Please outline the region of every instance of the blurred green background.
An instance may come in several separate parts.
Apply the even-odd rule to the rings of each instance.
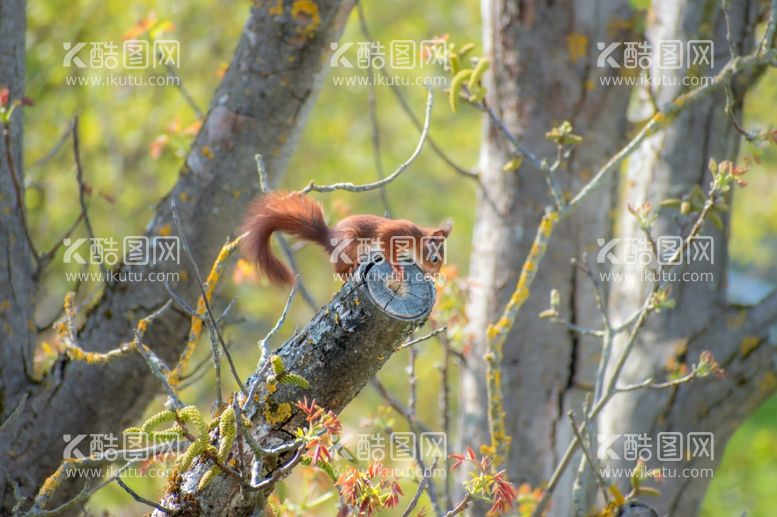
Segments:
[[[204,112],[235,45],[250,4],[245,2],[101,1],[54,1],[29,3],[27,94],[37,104],[24,110],[27,201],[33,231],[44,250],[54,245],[77,215],[77,187],[70,140],[55,148],[74,115],[80,116],[82,151],[86,180],[91,188],[90,213],[98,238],[142,234],[159,198],[173,185],[197,124],[197,116],[176,87],[68,86],[65,79],[75,71],[63,66],[63,42],[108,41],[118,44],[144,20],[168,38],[180,40],[181,62],[179,73],[185,87]],[[336,86],[328,78],[281,186],[294,190],[314,179],[319,183],[372,181],[377,177],[372,153],[367,87]],[[704,516],[772,515],[772,493],[777,483],[777,398],[772,398],[737,432],[712,483],[704,508]],[[394,215],[430,225],[452,215],[456,223],[448,249],[448,263],[466,275],[476,187],[473,182],[455,173],[427,148],[406,173],[387,190]],[[777,278],[777,203],[770,202],[777,191],[776,157],[773,146],[748,176],[752,187],[738,191],[733,207],[733,229],[730,249],[734,268],[758,278]],[[367,1],[364,6],[372,35],[382,43],[400,39],[419,41],[443,35],[458,43],[480,42],[480,7],[478,1],[429,3],[405,0],[385,2]],[[254,344],[274,324],[287,293],[252,281],[236,281],[231,267],[218,288],[223,301],[240,296],[226,335],[235,348],[241,373],[247,376],[258,356]],[[455,162],[470,170],[476,165],[480,136],[480,116],[468,108],[453,115],[442,92],[438,90],[431,134]],[[375,88],[384,170],[391,171],[408,156],[417,143],[417,132],[387,86]],[[417,362],[419,418],[439,430],[440,345],[433,340],[421,345]],[[332,220],[357,212],[382,214],[384,209],[377,191],[359,195],[338,192],[319,196]],[[46,276],[36,320],[40,325],[55,317],[69,286],[64,271],[75,271],[56,259]],[[323,303],[338,286],[329,274],[323,274],[321,250],[306,247],[297,252],[303,277],[318,302]],[[770,80],[762,81],[746,102],[746,123],[763,127],[774,123],[777,85],[773,71]],[[148,511],[112,485],[89,501],[90,512],[134,516]],[[375,416],[382,399],[368,386],[342,416],[347,433],[360,433],[364,417]],[[407,351],[394,356],[379,377],[402,401],[407,399]],[[274,345],[311,317],[312,311],[298,298]],[[183,398],[209,409],[212,399],[210,371],[205,380],[184,391]],[[165,479],[134,478],[127,481],[142,494],[154,500]],[[401,88],[419,118],[423,115],[424,90],[419,86]],[[365,41],[354,12],[342,41]],[[318,482],[306,474],[296,474],[288,484]],[[330,515],[331,501],[306,514]],[[404,430],[402,420],[391,413],[397,430]],[[459,302],[455,292],[448,300],[454,310]],[[55,346],[52,336],[42,336],[42,342]],[[46,367],[47,355],[40,353],[40,368]],[[413,482],[405,481],[406,493],[413,493]],[[455,381],[450,399],[455,410]],[[86,293],[97,286],[86,285],[81,292]],[[289,492],[299,502],[303,494]],[[73,237],[86,236],[81,228]],[[457,378],[454,361],[451,376]]]

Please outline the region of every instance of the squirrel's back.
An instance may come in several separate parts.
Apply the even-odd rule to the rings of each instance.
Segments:
[[[322,246],[330,253],[333,249],[330,240],[330,231],[325,222],[321,206],[318,202],[298,192],[289,193],[280,191],[264,194],[252,203],[248,210],[242,230],[250,232],[243,242],[243,250],[246,255],[256,260],[258,266],[272,283],[289,285],[294,283],[294,276],[291,270],[273,254],[270,245],[270,238],[275,231],[287,233],[301,239],[313,242]]]

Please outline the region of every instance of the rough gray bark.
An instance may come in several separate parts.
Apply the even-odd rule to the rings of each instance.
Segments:
[[[489,103],[534,154],[553,159],[556,147],[544,138],[546,132],[566,119],[585,140],[572,154],[560,178],[564,192],[575,193],[621,144],[625,130],[625,112],[630,89],[599,85],[599,77],[611,71],[596,67],[596,42],[640,39],[623,30],[610,30],[631,18],[627,1],[576,2],[483,1],[484,48],[493,65],[486,79]],[[571,267],[569,258],[581,256],[598,237],[609,234],[614,178],[610,179],[555,231],[531,294],[507,340],[502,370],[507,418],[507,432],[513,437],[508,465],[512,482],[536,485],[547,480],[571,436],[565,413],[571,407],[579,407],[583,392],[577,386],[592,382],[597,350],[593,342],[570,334],[565,328],[537,319],[537,314],[548,306],[548,292],[555,287],[569,304],[565,317],[582,325],[597,321],[591,289],[586,280]],[[470,269],[472,281],[467,311],[473,343],[471,367],[462,373],[462,438],[472,446],[488,442],[483,354],[485,350],[486,328],[500,313],[512,293],[544,207],[551,201],[542,174],[527,163],[516,173],[503,173],[502,166],[513,152],[495,126],[486,119],[480,161],[483,192],[479,194]],[[562,499],[570,491],[561,489],[553,505],[560,516],[569,505]]]
[[[728,220],[726,216],[724,231],[719,231],[707,223],[702,234],[714,237],[714,263],[697,261],[679,271],[713,273],[714,281],[678,282],[672,283],[672,297],[677,303],[676,308],[652,316],[624,370],[622,384],[636,383],[652,376],[661,379],[668,359],[673,357],[688,363],[696,362],[703,350],[711,350],[727,373],[727,378],[696,381],[671,390],[634,392],[617,396],[601,418],[602,434],[646,433],[655,439],[658,432],[714,432],[715,461],[695,460],[678,464],[652,462],[648,466],[716,468],[721,458],[726,443],[741,422],[764,400],[777,389],[774,343],[768,344],[768,329],[777,319],[777,292],[752,309],[729,306],[726,297]],[[661,199],[683,197],[695,184],[707,191],[711,179],[707,161],[736,160],[741,137],[724,113],[725,97],[722,91],[690,107],[669,126],[647,139],[628,162],[628,185],[621,205],[637,205],[647,200],[656,205]],[[718,5],[710,10],[708,2],[655,0],[647,32],[650,41],[669,40],[713,39],[715,46],[715,70],[704,75],[711,75],[724,66],[729,57],[724,16]],[[680,478],[660,485],[662,497],[648,501],[661,515],[696,515],[709,482],[709,477]],[[740,54],[750,53],[754,43],[754,31],[763,3],[755,1],[730,2],[731,33],[736,51]],[[631,276],[631,280],[611,285],[611,305],[621,320],[643,302],[649,285]],[[677,211],[661,210],[653,235],[678,235]],[[734,115],[741,121],[742,99],[758,73],[740,77],[734,84]],[[680,92],[680,87],[663,84],[653,90],[660,108],[670,101]],[[640,234],[634,219],[622,211],[619,237],[636,237]],[[679,77],[687,70],[654,70],[652,74]],[[622,269],[635,277],[641,273],[641,267],[629,266]],[[643,99],[640,112],[649,111],[647,99]],[[619,354],[617,341],[614,357]]]
[[[33,257],[24,233],[21,214],[9,165],[14,167],[19,187],[23,189],[22,152],[22,113],[20,109],[13,114],[9,135],[11,165],[7,160],[6,138],[0,138],[0,220],[0,422],[17,406],[29,382],[26,373],[31,368],[34,333],[30,323],[33,316],[33,300],[36,288],[33,276],[35,268]],[[0,5],[0,89],[8,87],[11,100],[21,98],[24,94],[25,63],[24,56],[26,18],[26,3],[22,0],[1,0]]]
[[[210,109],[172,191],[161,202],[147,233],[151,236],[167,233],[173,226],[168,202],[175,198],[196,261],[202,265],[211,264],[226,236],[235,231],[244,208],[259,188],[253,155],[262,153],[276,181],[298,137],[326,69],[331,42],[339,39],[353,0],[321,0],[311,3],[316,13],[292,12],[292,0],[283,1],[275,8],[273,3],[260,3],[252,7],[229,68],[212,101]],[[0,462],[10,470],[26,496],[34,493],[43,479],[55,469],[62,457],[62,434],[119,432],[136,419],[160,387],[140,357],[131,357],[97,367],[79,363],[59,362],[43,385],[31,385],[23,375],[16,349],[30,346],[33,340],[29,331],[20,331],[11,348],[3,335],[3,365],[3,387],[13,387],[16,395],[26,392],[30,395],[26,410],[6,430],[0,445]],[[161,282],[157,283],[121,283],[107,286],[98,302],[93,305],[78,339],[85,350],[105,351],[131,338],[134,322],[162,305],[168,297]],[[33,302],[29,267],[13,215],[3,217],[0,241],[3,245],[3,264],[14,264],[18,271],[4,267],[2,282],[14,281],[14,308],[1,314],[17,330],[26,328]],[[2,71],[16,92],[20,92],[23,67],[24,19],[21,0],[2,2]],[[173,360],[184,345],[188,318],[179,312],[169,311],[155,323],[146,340],[164,360]],[[0,481],[0,508],[7,509],[14,504],[4,475]],[[189,281],[175,287],[186,299],[193,299],[198,289]],[[0,407],[5,416],[14,408],[6,392],[0,392]],[[6,172],[3,168],[3,192],[6,192]],[[3,206],[14,203],[3,195]],[[81,487],[72,486],[68,496]]]
[[[423,277],[422,271],[413,265],[405,267],[411,279],[407,284],[408,291],[398,296],[386,286],[385,280],[391,273],[391,266],[385,261],[379,264],[364,264],[303,330],[286,341],[277,352],[289,372],[297,374],[309,381],[310,389],[280,384],[277,392],[270,396],[264,382],[270,370],[261,375],[256,400],[245,412],[254,424],[250,431],[263,447],[272,448],[296,440],[295,430],[305,426],[305,414],[294,405],[305,398],[315,400],[320,407],[339,413],[361,390],[413,331],[424,323],[434,304],[435,291],[433,282]],[[196,461],[162,497],[161,505],[188,515],[213,515],[244,516],[253,514],[255,506],[264,504],[263,497],[271,493],[275,482],[258,491],[241,490],[240,482],[234,477],[222,473],[201,492],[196,492],[201,476],[211,467],[210,462]],[[289,404],[293,410],[287,420],[279,423],[268,422],[264,413],[268,404]],[[296,451],[289,451],[273,462],[265,457],[262,479],[269,477],[293,458]],[[244,464],[251,465],[254,457],[249,447],[244,447]],[[236,442],[231,453],[234,459],[240,452]],[[165,515],[157,510],[154,515]]]

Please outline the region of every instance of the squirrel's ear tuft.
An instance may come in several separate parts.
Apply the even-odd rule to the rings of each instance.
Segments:
[[[442,236],[447,238],[450,234],[452,230],[453,220],[447,219],[440,224],[438,228],[433,234],[435,236]]]

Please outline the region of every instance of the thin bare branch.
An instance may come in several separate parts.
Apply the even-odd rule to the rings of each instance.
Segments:
[[[207,324],[210,333],[212,332],[220,345],[228,362],[233,377],[243,393],[248,393],[236,369],[234,362],[224,341],[218,326],[217,321],[214,315],[207,295],[205,286],[197,264],[193,256],[183,229],[178,213],[175,200],[171,200],[171,213],[179,235],[181,240],[181,244],[194,272],[206,311],[208,317]],[[217,355],[214,351],[214,361],[218,361]]]
[[[363,192],[380,188],[396,180],[412,163],[420,153],[428,136],[429,129],[431,121],[431,114],[434,97],[433,91],[428,88],[424,126],[418,144],[410,157],[388,176],[381,180],[368,184],[356,185],[350,182],[342,182],[324,186],[317,185],[312,181],[300,192],[307,193],[311,191],[324,192],[330,192],[338,190],[344,190],[352,192]]]

